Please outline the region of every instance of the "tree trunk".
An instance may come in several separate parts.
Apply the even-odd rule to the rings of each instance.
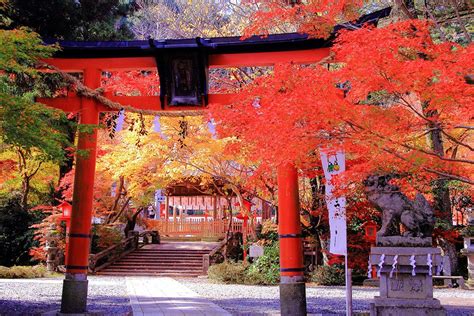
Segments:
[[[28,197],[30,190],[30,177],[25,175],[24,174],[22,181],[22,190],[21,205],[24,210],[28,209],[27,208],[28,202]]]
[[[328,242],[327,240],[323,240],[319,234],[316,234],[317,238],[318,238],[321,249],[321,252],[323,260],[323,265],[326,266],[327,266],[329,262],[328,249]]]
[[[230,234],[232,229],[232,223],[233,219],[232,217],[232,213],[231,198],[229,201],[228,199],[229,209],[228,211],[229,213],[228,219],[229,221],[226,233],[226,247],[225,245],[223,256],[224,254],[224,259],[227,260],[228,256],[228,248],[227,244],[230,238]]]
[[[69,172],[73,169],[74,163],[74,156],[67,152],[65,152],[65,155],[64,164],[60,165],[59,176],[59,183],[63,177]],[[74,144],[74,142],[76,134],[76,128],[71,125],[73,124],[67,124],[67,130],[66,132],[67,136],[67,140],[72,144]],[[69,120],[77,123],[77,118],[73,118]]]
[[[434,208],[439,211],[440,219],[446,223],[448,227],[452,227],[452,213],[450,196],[450,192],[448,186],[448,180],[440,178],[432,182],[432,188],[434,200]],[[445,256],[448,256],[451,264],[451,270],[454,274],[458,267],[458,256],[456,250],[455,244],[443,238],[438,238],[438,243],[442,249]],[[430,136],[431,146],[434,152],[440,156],[444,156],[444,150],[441,133],[440,129],[435,125],[431,126],[432,130],[429,135]]]
[[[112,218],[115,214],[120,200],[122,197],[122,195],[124,187],[124,178],[125,177],[121,176],[119,178],[119,185],[116,190],[115,194],[115,198],[114,202],[112,206],[109,210],[109,213],[105,221],[106,224],[110,223]]]
[[[140,207],[137,211],[130,216],[127,213],[127,222],[124,229],[125,236],[128,236],[129,231],[133,231],[136,225],[137,218],[140,213],[145,209],[144,207]]]
[[[438,210],[441,215],[440,217],[451,224],[452,222],[452,217],[450,195],[449,189],[447,185],[448,180],[442,179],[437,179],[432,183],[432,188],[434,195],[434,208]],[[434,152],[438,155],[442,157],[444,156],[444,150],[442,140],[441,133],[439,129],[435,129],[430,132],[430,136],[431,146]]]
[[[438,244],[441,248],[444,256],[447,256],[449,259],[451,269],[451,273],[452,275],[456,275],[457,274],[458,264],[458,258],[456,249],[455,245],[451,242],[450,242],[443,238],[438,238]]]
[[[309,183],[310,181],[311,191],[311,199],[312,197],[311,204],[311,210],[315,210],[320,207],[321,203],[319,196],[320,190],[321,190],[320,185],[320,181],[318,177],[313,177],[315,178],[310,178]]]
[[[413,5],[410,1],[400,0],[396,0],[394,1],[395,7],[395,13],[392,13],[401,19],[403,20],[406,19],[413,19],[414,17],[410,9],[412,9],[412,5]]]
[[[128,206],[129,203],[131,199],[131,197],[128,197],[122,206],[122,208],[121,209],[113,219],[111,222],[112,223],[116,222],[120,217],[125,210]]]
[[[58,187],[65,175],[69,173],[74,167],[74,163],[75,155],[73,155],[69,152],[65,151],[64,156],[65,154],[64,163],[60,165],[59,170]],[[71,124],[66,124],[66,131],[67,139],[70,144],[74,144],[76,133],[76,127]],[[58,205],[60,201],[64,199],[64,191],[66,191],[69,186],[73,186],[71,183],[70,185],[62,187],[54,192],[53,196],[53,200],[56,205]],[[68,119],[71,121],[77,122],[77,117],[72,119]]]

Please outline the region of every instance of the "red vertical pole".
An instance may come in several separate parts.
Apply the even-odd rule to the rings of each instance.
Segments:
[[[242,232],[243,230],[243,262],[246,263],[247,255],[247,238],[248,220],[248,216],[244,216],[243,221]]]
[[[378,266],[377,265],[373,265],[372,267],[371,278],[374,280],[378,278],[377,274],[377,270]],[[371,248],[376,246],[375,242],[372,242],[371,244]]]
[[[69,241],[66,265],[66,273],[63,287],[61,309],[61,313],[85,313],[87,305],[87,291],[88,287],[87,274],[89,262],[89,256],[91,236],[91,229],[93,194],[96,158],[97,140],[97,126],[99,122],[99,113],[95,102],[93,99],[82,97],[81,104],[80,123],[75,168],[73,200],[70,229],[68,237]],[[84,69],[84,84],[90,88],[94,89],[100,87],[100,71],[96,69]]]
[[[293,164],[285,164],[278,167],[279,228],[278,226],[280,245],[280,301],[281,315],[306,315],[306,295],[304,279],[303,247],[302,242],[299,201],[298,180],[297,170]]]

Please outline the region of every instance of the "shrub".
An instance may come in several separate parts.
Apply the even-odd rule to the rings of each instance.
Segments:
[[[246,273],[244,265],[240,262],[235,263],[227,261],[222,263],[210,266],[208,271],[208,275],[209,279],[222,283],[231,284],[241,284],[245,283]]]
[[[5,267],[0,265],[0,278],[36,278],[45,277],[48,273],[46,267],[42,265],[35,266],[14,266],[10,268]]]
[[[277,241],[272,244],[264,248],[264,255],[258,258],[251,264],[246,267],[242,262],[237,262],[237,263],[229,261],[211,266],[208,271],[208,276],[211,280],[222,283],[232,284],[248,284],[271,285],[279,283],[279,245]]]
[[[338,264],[327,266],[321,266],[317,267],[310,277],[311,281],[319,285],[345,285],[345,276],[344,267]]]
[[[10,275],[10,269],[4,266],[0,266],[0,278],[11,278]]]
[[[94,225],[93,230],[92,249],[91,253],[97,253],[112,246],[121,242],[124,238],[123,232],[121,231],[120,227],[116,226],[104,225]]]
[[[279,243],[275,242],[270,246],[264,248],[264,255],[256,259],[254,263],[250,265],[247,272],[246,284],[254,284],[271,285],[279,283],[279,275],[280,271],[279,266]]]
[[[12,266],[17,264],[24,265],[30,264],[29,250],[35,243],[33,239],[33,230],[29,227],[37,220],[35,212],[29,212],[20,206],[20,195],[14,195],[10,197],[0,197],[0,265],[5,266]]]
[[[243,237],[242,233],[238,232],[234,233],[232,233],[231,237],[228,241],[226,245],[226,248],[227,258],[232,260],[236,262],[243,259],[243,251],[242,247],[243,243]]]
[[[470,225],[467,225],[466,227],[462,229],[460,233],[461,233],[462,236],[466,237],[470,237],[474,236],[474,226]]]
[[[259,238],[260,239],[274,241],[278,241],[278,225],[274,223],[270,220],[265,220],[264,222],[263,220],[261,232]]]

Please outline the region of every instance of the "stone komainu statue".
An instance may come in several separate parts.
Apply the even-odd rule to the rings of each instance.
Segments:
[[[377,233],[377,238],[383,237],[396,236],[425,238],[431,237],[434,225],[434,219],[433,210],[422,194],[418,193],[413,201],[408,198],[408,197],[401,193],[400,188],[388,182],[394,177],[388,174],[384,176],[369,176],[364,182],[368,199],[372,203],[382,212],[382,227]],[[401,235],[400,224],[404,226],[404,231]]]

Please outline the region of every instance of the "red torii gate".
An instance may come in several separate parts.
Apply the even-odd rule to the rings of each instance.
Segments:
[[[227,94],[207,94],[207,67],[214,68],[253,66],[269,66],[278,63],[298,63],[303,64],[316,63],[329,55],[330,40],[311,39],[299,34],[279,34],[262,38],[256,37],[241,41],[238,37],[157,41],[99,42],[61,42],[62,50],[53,58],[44,61],[64,72],[82,72],[84,85],[93,90],[100,88],[102,71],[125,70],[141,70],[158,69],[160,74],[160,96],[119,96],[109,93],[103,95],[109,100],[141,110],[154,111],[203,111],[208,103],[231,103],[234,96]],[[73,202],[66,267],[66,273],[63,285],[61,313],[86,313],[88,283],[87,273],[91,234],[93,191],[97,144],[97,128],[100,112],[117,111],[99,102],[95,99],[72,94],[66,97],[44,98],[36,100],[51,107],[80,114],[80,124],[91,128],[81,129],[78,136],[78,151],[82,152],[86,151],[88,155],[76,155]],[[280,262],[280,302],[282,315],[306,315],[306,302],[301,227],[299,215],[298,179],[296,168],[292,164],[278,166]],[[199,78],[192,82],[183,82],[184,85],[195,87],[198,92],[190,96],[187,92],[181,95],[172,89],[180,84],[175,66],[183,60],[183,64],[193,67],[190,72]],[[344,26],[353,27],[366,22],[376,23],[380,17],[388,16],[389,10],[384,10],[364,16],[355,23]]]

